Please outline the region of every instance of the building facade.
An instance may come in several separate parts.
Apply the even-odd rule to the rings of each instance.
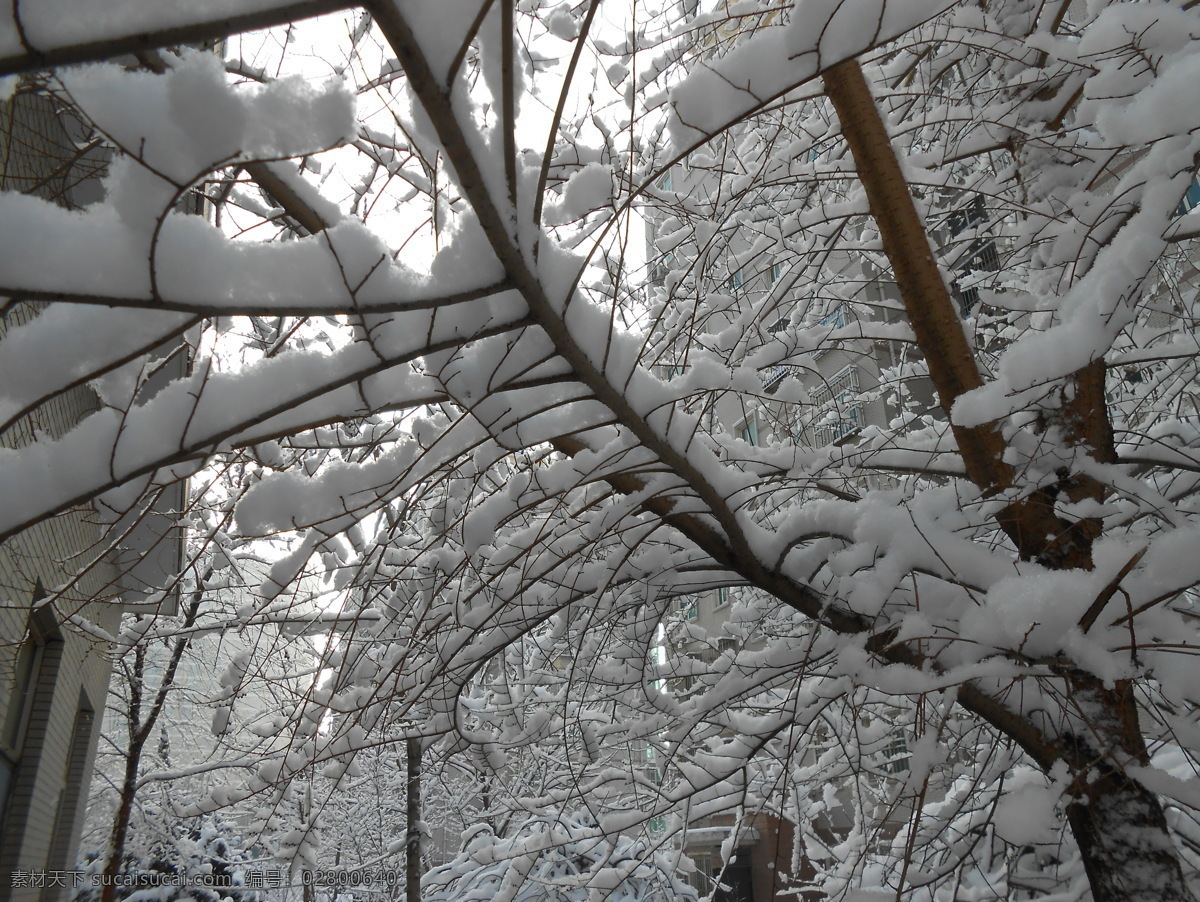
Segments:
[[[74,865],[111,668],[108,643],[102,638],[117,632],[124,604],[144,602],[147,594],[179,570],[182,542],[172,514],[183,506],[183,485],[164,493],[153,510],[142,509],[139,527],[104,519],[91,505],[70,509],[28,528],[0,545],[0,875],[0,900],[53,900],[69,896]],[[30,80],[0,106],[0,189],[36,195],[73,209],[99,199],[106,156],[99,141],[90,139],[82,123]],[[0,426],[0,448],[19,448],[40,436],[60,437],[98,407],[99,399],[89,387],[82,384],[58,393]],[[20,342],[21,328],[38,317],[46,305],[13,299],[4,306],[0,322],[0,354]]]

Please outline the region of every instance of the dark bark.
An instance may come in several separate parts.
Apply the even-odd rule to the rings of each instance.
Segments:
[[[1074,706],[1086,720],[1086,735],[1068,738],[1063,742],[1076,781],[1068,788],[1067,816],[1083,860],[1095,900],[1135,902],[1191,900],[1159,798],[1126,773],[1122,765],[1149,765],[1149,755],[1138,723],[1137,704],[1130,684],[1124,680],[1109,688],[1091,674],[1078,674],[1072,684]],[[1104,751],[1096,749],[1096,741],[1108,742]]]
[[[894,150],[884,122],[857,61],[852,59],[829,69],[823,76],[826,91],[836,110],[867,197],[910,324],[926,362],[940,404],[949,419],[955,401],[983,383],[947,285],[937,265],[934,250]],[[1090,554],[1060,537],[1074,535],[1073,524],[1054,515],[1052,497],[1037,492],[1006,507],[996,519],[1024,559],[1054,557],[1053,566],[1091,568]],[[1013,468],[1004,461],[1005,442],[994,424],[965,427],[951,422],[951,428],[968,476],[988,496],[1013,487]]]
[[[849,612],[840,612],[803,586],[763,567],[750,551],[724,500],[676,450],[661,440],[575,344],[510,235],[505,218],[486,189],[473,154],[451,110],[442,84],[435,78],[403,15],[386,4],[375,9],[378,23],[409,77],[409,84],[430,117],[463,189],[509,278],[578,379],[648,448],[695,492],[715,522],[675,510],[674,498],[659,496],[644,505],[687,535],[718,562],[839,632],[869,632],[873,628]],[[840,115],[912,325],[929,366],[941,403],[948,412],[959,396],[982,384],[951,299],[880,116],[856,61],[847,62],[826,74],[826,88]],[[1053,493],[1039,492],[1006,506],[996,519],[1021,556],[1058,569],[1091,569],[1091,536],[1055,515]],[[1065,758],[1080,771],[1078,756],[1069,754],[1061,737],[1049,736],[1028,720],[969,683],[960,688],[959,701],[1018,742],[1044,769]],[[1003,461],[1004,443],[994,425],[953,428],[969,477],[989,496],[1014,485],[1013,469]],[[867,645],[887,661],[919,664],[920,655],[884,635],[870,639]],[[607,478],[617,491],[637,491],[643,486],[640,477],[625,473]],[[1182,884],[1178,860],[1161,860],[1162,882]],[[559,450],[572,455],[584,450],[586,444],[566,435],[554,441]],[[1090,677],[1064,676],[1069,692],[1090,688]],[[1112,858],[1088,865],[1099,873],[1119,869],[1122,863]],[[1103,855],[1105,846],[1080,843],[1085,856]],[[1118,712],[1115,721],[1125,727],[1131,715],[1136,733],[1136,712]],[[1092,391],[1084,416],[1101,416]],[[1082,440],[1098,431],[1092,423],[1078,429]],[[1097,741],[1108,746],[1112,741],[1098,725]],[[1145,806],[1163,813],[1157,800],[1147,795]],[[1077,805],[1090,808],[1090,797],[1084,792]],[[1101,709],[1102,720],[1115,712]],[[1106,901],[1120,897],[1096,895]]]
[[[1146,754],[1129,685],[1105,689],[1090,675],[1065,670],[1057,676],[1071,697],[1086,700],[1087,736],[1049,736],[970,683],[960,688],[961,703],[1016,739],[1043,768],[1064,759],[1075,776],[1068,811],[1097,899],[1188,898],[1159,801],[1121,771],[1124,763],[1144,763]],[[842,633],[867,632],[872,628],[849,612],[841,612],[808,589],[761,565],[742,540],[736,519],[718,492],[648,426],[571,337],[510,233],[506,212],[488,192],[452,112],[445,89],[433,76],[403,17],[392,4],[370,4],[459,174],[463,190],[509,274],[509,283],[527,299],[533,315],[580,378],[631,432],[683,480],[708,509],[704,516],[678,512],[671,496],[652,498],[645,506],[682,531],[721,564]],[[910,319],[945,409],[981,382],[978,373],[882,121],[857,64],[851,60],[826,74],[826,85],[840,115]],[[1058,569],[1089,569],[1098,523],[1066,523],[1054,513],[1054,492],[1038,492],[1005,508],[996,519],[1021,555]],[[205,39],[253,24],[267,24],[346,5],[315,0],[264,13],[262,21],[240,18],[205,23],[185,29],[86,44],[45,52],[28,45],[25,52],[0,61],[0,68],[14,71]],[[1075,375],[1064,411],[1067,437],[1102,461],[1111,456],[1111,428],[1107,428],[1103,391],[1104,361],[1095,361]],[[1013,473],[1003,460],[1004,443],[996,428],[952,426],[969,475],[986,494],[1001,492],[1013,486]],[[408,750],[408,899],[420,898],[420,742],[410,739]],[[138,760],[157,712],[131,747],[114,836],[122,847],[136,789]],[[867,647],[886,661],[921,664],[920,655],[887,633],[872,637]],[[1057,491],[1072,499],[1102,496],[1103,486],[1066,472]],[[608,480],[617,490],[637,491],[643,486],[639,477],[628,474]],[[511,100],[503,103],[509,159],[513,142]],[[584,450],[583,442],[565,437],[556,444],[569,454]],[[289,212],[311,232],[324,226],[318,218],[306,219]],[[272,192],[287,208],[286,185]],[[270,192],[270,170],[259,174]],[[109,866],[120,867],[116,847]],[[511,93],[511,70],[504,87]]]
[[[406,819],[407,823],[406,844],[406,902],[419,902],[421,895],[421,826],[422,814],[421,791],[421,764],[422,744],[420,738],[409,738],[406,742]]]
[[[1186,887],[1159,798],[1115,767],[1106,765],[1103,773],[1090,781],[1081,797],[1067,807],[1067,816],[1082,857],[1094,899],[1098,902],[1117,900],[1124,902],[1167,902],[1193,899]]]

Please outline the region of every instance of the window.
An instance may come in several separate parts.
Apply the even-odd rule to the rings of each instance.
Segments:
[[[782,263],[774,263],[771,268],[771,275],[770,279],[772,284],[776,283],[780,279],[782,272]]]
[[[969,257],[955,268],[966,277],[978,272],[996,272],[1000,268],[998,254],[995,242],[989,239],[973,243]],[[960,287],[959,279],[955,279],[952,284],[953,296],[959,306],[961,316],[968,317],[979,302],[980,297],[979,288],[975,286],[964,288]]]
[[[44,651],[44,644],[33,634],[20,645],[13,667],[13,679],[8,705],[0,735],[0,827],[6,820],[7,799],[21,754],[26,728],[32,708]]]
[[[999,271],[1000,264],[996,242],[989,238],[973,240],[954,267],[957,272],[969,277],[973,273]],[[970,203],[952,213],[947,221],[951,238],[989,220],[983,196],[976,196]],[[952,293],[959,306],[962,317],[968,316],[978,303],[980,298],[979,289],[975,286],[961,288],[957,277],[952,284]]]
[[[13,665],[13,674],[7,710],[0,728],[0,830],[4,827],[11,815],[10,806],[16,804],[13,791],[19,763],[25,754],[40,754],[41,736],[31,735],[29,728],[33,711],[39,706],[48,706],[53,695],[62,643],[52,609],[41,606],[29,616],[26,636],[18,650]],[[45,594],[39,581],[34,590],[34,603]]]
[[[818,321],[819,325],[833,329],[840,329],[847,325],[850,319],[850,314],[845,304],[839,303],[834,309],[824,316]],[[822,347],[814,351],[814,357],[818,358],[822,356],[828,348]]]
[[[848,313],[845,304],[838,304],[833,310],[819,321],[820,325],[835,328],[841,328],[847,325],[848,321]]]
[[[793,371],[794,367],[784,364],[768,367],[762,374],[764,388],[770,390],[787,375]],[[767,332],[772,335],[779,335],[787,330],[791,324],[790,316],[783,316],[767,328]]]
[[[81,690],[71,735],[64,777],[64,787],[55,816],[49,859],[52,865],[64,867],[70,866],[71,838],[83,788],[89,779],[85,769],[94,718],[94,712],[85,694]]]
[[[658,180],[658,187],[664,191],[672,191],[672,173],[669,168]]]
[[[764,389],[773,395],[777,385],[783,378],[791,373],[794,368],[788,365],[776,365],[767,369],[762,373],[763,385]]]
[[[19,648],[13,667],[13,680],[9,703],[0,737],[0,747],[7,753],[15,754],[20,747],[31,706],[43,655],[45,643],[39,634],[31,627],[30,634]]]
[[[712,882],[711,875],[713,867],[712,855],[708,853],[698,853],[694,852],[689,854],[697,870],[688,875],[688,882],[702,898],[711,892]]]
[[[754,445],[758,445],[758,434],[756,417],[753,414],[738,427],[737,434],[741,439],[749,444]]]
[[[1200,174],[1197,174],[1193,179],[1179,206],[1175,212],[1175,216],[1181,216],[1190,212],[1200,205]]]
[[[886,773],[893,774],[903,773],[910,769],[910,760],[911,756],[908,748],[905,734],[902,729],[897,729],[892,733],[888,743],[883,751],[884,761],[882,768]]]
[[[685,366],[678,364],[663,365],[660,370],[663,381],[669,381],[681,375],[685,372]]]
[[[727,289],[731,294],[736,294],[740,293],[743,287],[743,275],[740,268],[729,276],[726,283]]]
[[[831,377],[822,388],[812,394],[812,401],[816,410],[812,421],[816,443],[822,445],[834,443],[859,429],[863,423],[857,368],[851,364]]]
[[[974,199],[964,206],[950,214],[948,221],[948,226],[951,238],[956,236],[967,229],[981,223],[986,222],[988,218],[982,195],[977,195]]]
[[[652,283],[657,284],[664,283],[670,272],[674,257],[673,252],[666,252],[659,258],[650,264],[650,279]]]
[[[686,596],[678,600],[679,609],[683,617],[688,620],[695,620],[698,615],[698,600],[694,597]]]
[[[716,607],[720,608],[728,604],[730,600],[730,589],[727,587],[722,587],[717,590],[717,594]]]

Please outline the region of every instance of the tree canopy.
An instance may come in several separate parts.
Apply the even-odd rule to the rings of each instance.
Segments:
[[[231,804],[259,806],[259,826],[300,858],[319,835],[317,816],[277,824],[291,780],[322,774],[317,807],[354,783],[356,755],[418,737],[426,754],[470,761],[490,812],[596,811],[597,831],[644,831],[654,845],[695,817],[768,811],[793,823],[808,885],[834,896],[862,889],[949,900],[960,886],[1086,894],[1098,899],[1187,899],[1197,843],[1197,488],[1200,473],[1193,184],[1200,156],[1200,109],[1188,101],[1200,73],[1200,15],[1191,0],[1073,3],[840,0],[737,4],[508,0],[306,2],[115,2],[85,17],[60,0],[28,0],[0,16],[0,65],[9,95],[44,94],[85,125],[79,147],[109,147],[104,200],[80,209],[11,190],[0,196],[0,290],[15,308],[50,302],[0,341],[0,407],[8,430],[64,391],[90,385],[99,408],[71,429],[0,452],[0,537],[90,503],[118,546],[128,511],[187,478],[191,568],[219,581],[253,553],[267,573],[223,627],[256,637],[225,672],[230,740],[261,763],[189,805],[193,815]],[[738,589],[721,636],[688,633],[711,654],[672,654],[680,598]],[[334,631],[306,673],[277,667],[273,656],[305,618]],[[875,363],[871,385],[836,382],[819,361],[834,353]],[[909,738],[911,769],[891,774],[884,753],[899,723]],[[235,704],[258,680],[287,699],[273,710]],[[163,354],[188,352],[188,373],[159,385]],[[178,624],[163,617],[138,627],[168,636]]]

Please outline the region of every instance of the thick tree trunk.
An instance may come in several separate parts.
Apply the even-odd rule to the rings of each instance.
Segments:
[[[1171,840],[1159,798],[1112,765],[1101,765],[1107,769],[1087,784],[1084,794],[1067,808],[1067,816],[1081,854],[1095,902],[1170,902],[1194,899],[1185,884],[1175,849]]]
[[[1130,684],[1124,680],[1109,688],[1091,674],[1077,674],[1069,682],[1069,693],[1085,721],[1084,734],[1073,742],[1063,742],[1065,756],[1077,778],[1067,791],[1071,797],[1066,814],[1081,854],[1096,902],[1149,902],[1155,900],[1191,900],[1159,798],[1125,773],[1123,765],[1148,765],[1150,756],[1138,723],[1137,703]]]
[[[1059,669],[1063,697],[1069,700],[1057,735],[1043,732],[1036,743],[993,720],[993,724],[1016,738],[1044,769],[1065,760],[1073,777],[1067,811],[1096,902],[1191,900],[1159,798],[1124,773],[1125,765],[1146,765],[1149,757],[1139,725],[1135,698],[1128,682],[1107,687],[1094,675],[1068,667]],[[857,61],[850,59],[825,73],[824,84],[841,122],[908,317],[946,416],[957,399],[982,383],[954,305],[880,113]],[[1054,496],[1059,490],[1071,500],[1103,498],[1104,487],[1091,478],[1061,472],[1059,487],[1012,502],[997,517],[997,523],[1013,542],[1019,555],[1055,569],[1093,569],[1092,546],[1099,533],[1099,521],[1066,522],[1054,512]],[[1066,438],[1103,462],[1115,459],[1104,394],[1104,363],[1097,359],[1067,379],[1062,416]],[[1015,474],[1003,458],[1004,442],[995,425],[964,427],[950,424],[968,476],[988,495],[1012,487]]]

